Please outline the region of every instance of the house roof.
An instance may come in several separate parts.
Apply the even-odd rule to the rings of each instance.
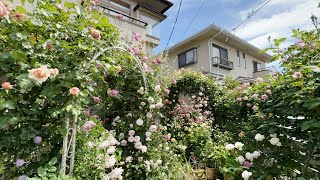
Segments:
[[[162,14],[166,12],[169,8],[173,6],[173,3],[171,1],[167,0],[136,0],[139,4],[143,5],[149,9],[151,9],[155,12]]]
[[[170,47],[168,50],[169,53],[179,48],[184,45],[192,44],[195,40],[203,39],[208,38],[206,39],[210,39],[212,38],[218,40],[238,49],[249,54],[258,58],[263,61],[268,62],[272,57],[272,56],[266,53],[259,53],[260,49],[246,41],[226,30],[216,25],[212,24],[207,27],[199,32],[196,33],[185,39]]]

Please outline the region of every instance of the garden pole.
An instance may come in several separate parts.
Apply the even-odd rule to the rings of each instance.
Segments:
[[[65,122],[65,127],[67,130],[67,131],[64,137],[63,138],[63,151],[61,163],[61,171],[63,175],[65,175],[66,169],[67,156],[68,152],[68,135],[69,123],[69,119],[70,118],[66,117]]]
[[[76,140],[77,124],[77,120],[78,116],[79,115],[75,114],[73,123],[72,128],[72,132],[73,130],[71,140],[72,144],[71,149],[72,147],[71,151],[70,164],[70,175],[72,175],[74,168],[75,152],[76,144]]]

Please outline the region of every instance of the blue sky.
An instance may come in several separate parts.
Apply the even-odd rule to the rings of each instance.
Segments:
[[[319,0],[271,0],[270,2],[248,21],[239,27],[236,31],[236,35],[246,40],[259,48],[265,48],[269,45],[267,39],[270,35],[272,40],[274,38],[288,37],[290,36],[292,28],[311,29],[312,25],[310,18],[312,13],[320,17],[320,9],[316,7],[319,3]],[[174,32],[170,42],[169,43],[169,47],[174,44],[208,26],[213,23],[222,27],[230,31],[238,24],[247,17],[248,13],[255,9],[265,2],[267,0],[206,0],[205,3],[197,17],[187,32],[185,36],[181,39],[182,34],[184,33],[201,4],[202,0],[183,0],[179,18]],[[165,14],[169,17],[160,24],[161,32],[160,36],[161,42],[159,46],[155,49],[156,53],[164,49],[169,38],[174,22],[177,13],[180,0],[170,0],[175,4]],[[293,42],[284,43],[284,47]]]

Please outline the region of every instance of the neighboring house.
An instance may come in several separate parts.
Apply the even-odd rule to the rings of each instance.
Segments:
[[[104,12],[107,16],[110,22],[111,23],[116,26],[121,33],[120,35],[125,38],[132,38],[133,32],[140,34],[142,39],[146,42],[146,50],[148,53],[152,53],[152,49],[160,44],[160,27],[156,26],[167,17],[164,13],[174,4],[167,0],[101,0],[101,2],[94,7]],[[26,1],[24,6],[28,11],[32,11],[34,6]],[[72,2],[81,2],[81,0],[62,0],[61,3],[62,5],[65,1]],[[14,0],[12,4],[21,4],[19,0]],[[123,18],[120,20],[116,18],[120,16],[119,15]]]
[[[121,36],[124,37],[131,38],[133,33],[141,34],[142,39],[147,42],[146,43],[147,52],[152,53],[152,49],[160,44],[160,28],[156,26],[167,17],[164,13],[174,4],[167,0],[102,0],[99,6],[99,9],[105,12],[109,19],[111,23],[120,28]],[[122,16],[122,21],[116,18],[120,15]]]
[[[202,72],[213,76],[217,79],[222,79],[227,76],[229,76],[241,82],[248,81],[252,81],[259,77],[264,77],[272,72],[266,69],[266,63],[272,58],[269,54],[263,53],[259,53],[260,49],[259,49],[246,41],[223,29],[215,25],[211,25],[201,31],[180,42],[168,49],[169,59],[169,63],[172,72],[175,70],[182,68],[189,69]]]

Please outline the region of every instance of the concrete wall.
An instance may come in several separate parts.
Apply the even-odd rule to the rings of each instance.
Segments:
[[[215,39],[211,40],[207,39],[200,39],[190,43],[187,45],[182,46],[169,53],[169,64],[171,67],[171,72],[178,69],[178,54],[179,54],[188,50],[195,47],[197,48],[198,58],[198,62],[184,67],[182,68],[198,71],[202,71],[214,73],[223,74],[226,76],[231,76],[234,78],[241,76],[254,78],[253,71],[253,61],[260,62],[261,64],[261,68],[265,68],[265,63],[261,60],[258,59],[252,55],[251,55],[244,51],[246,58],[246,69],[243,64],[244,63],[242,53],[244,52],[240,51],[241,66],[238,66],[237,59],[237,49],[233,47],[229,44],[215,40]],[[216,67],[212,66],[212,55],[210,48],[212,47],[212,43],[213,43],[228,50],[228,60],[233,62],[233,70],[224,69],[220,67]],[[208,44],[209,41],[209,46]]]

